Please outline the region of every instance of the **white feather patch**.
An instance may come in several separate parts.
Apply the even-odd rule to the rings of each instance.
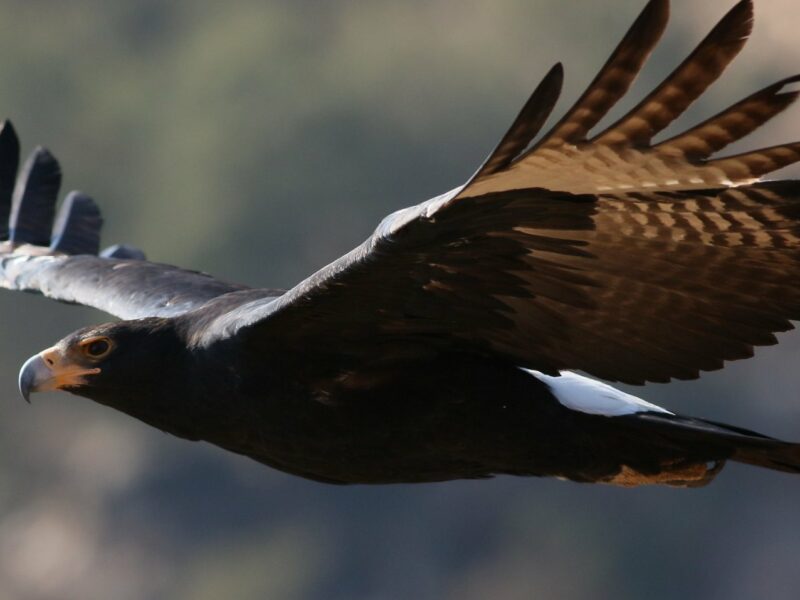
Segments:
[[[534,370],[523,369],[547,385],[560,404],[572,410],[586,413],[611,417],[632,414],[640,412],[656,412],[674,414],[669,411],[635,396],[621,391],[605,383],[567,371],[562,371],[560,376],[550,376]]]

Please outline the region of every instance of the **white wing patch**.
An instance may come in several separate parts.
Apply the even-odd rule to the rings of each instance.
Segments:
[[[562,371],[560,376],[549,376],[537,371],[527,369],[523,369],[547,385],[558,401],[567,408],[585,413],[610,417],[626,415],[641,412],[656,412],[674,414],[669,411],[635,396],[621,391],[605,383],[567,371]]]

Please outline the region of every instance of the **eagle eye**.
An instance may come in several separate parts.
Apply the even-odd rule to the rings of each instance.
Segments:
[[[88,356],[95,359],[103,357],[109,353],[112,347],[112,345],[109,339],[105,337],[99,337],[97,338],[91,338],[82,342],[81,347],[84,353]]]

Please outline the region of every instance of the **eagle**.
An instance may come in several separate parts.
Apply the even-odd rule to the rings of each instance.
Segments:
[[[362,244],[288,290],[251,288],[194,271],[148,261],[138,249],[119,244],[100,252],[101,211],[89,196],[73,191],[57,206],[61,168],[49,151],[38,147],[19,169],[19,141],[10,121],[0,130],[0,222],[0,286],[104,310],[120,320],[78,330],[26,361],[19,375],[20,394],[61,389],[118,410],[177,437],[208,442],[286,472],[317,481],[337,484],[427,482],[509,475],[546,477],[629,486],[656,484],[694,488],[711,482],[728,460],[800,474],[800,445],[713,421],[676,414],[609,385],[693,379],[730,361],[752,356],[754,347],[771,344],[800,317],[800,181],[762,181],[768,173],[800,160],[800,143],[787,143],[717,158],[717,153],[774,117],[797,99],[798,75],[768,86],[702,122],[667,139],[653,141],[717,79],[745,44],[753,24],[753,1],[740,0],[678,67],[628,112],[605,128],[597,124],[625,96],[663,32],[669,17],[669,0],[651,0],[585,91],[548,132],[538,135],[559,97],[564,71],[558,63],[546,74],[494,150],[466,183],[444,194],[388,215]]]

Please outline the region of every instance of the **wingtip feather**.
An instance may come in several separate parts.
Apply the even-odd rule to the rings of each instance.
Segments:
[[[741,50],[752,31],[754,19],[752,0],[742,0],[729,10],[692,52],[668,77],[629,112],[592,139],[593,143],[612,146],[622,145],[649,146],[654,136],[680,116],[724,71]],[[680,89],[680,95],[674,92]]]
[[[100,234],[103,222],[99,208],[89,196],[77,191],[68,193],[60,208],[53,229],[51,247],[53,251],[71,254],[90,254],[95,255],[99,252]]]
[[[56,203],[61,181],[61,170],[58,161],[46,148],[39,146],[31,154],[22,169],[13,192],[10,221],[10,238],[13,242],[45,245],[49,243]]]
[[[680,156],[692,161],[698,161],[708,158],[728,145],[745,137],[785,110],[800,97],[800,91],[784,91],[787,86],[800,81],[800,74],[776,82],[754,93],[710,118],[689,129],[653,146],[658,152]]]
[[[627,92],[666,29],[670,14],[670,0],[651,0],[644,8],[606,62],[581,96],[556,125],[548,132],[534,149],[543,145],[558,145],[564,142],[577,143],[584,141],[591,130]],[[599,99],[594,93],[600,88],[606,91]]]
[[[473,176],[471,180],[494,173],[508,166],[519,154],[525,150],[538,133],[551,113],[560,94],[563,84],[564,71],[562,63],[558,62],[546,74],[531,94],[509,129],[483,164]]]
[[[19,165],[20,143],[14,127],[10,120],[3,120],[0,126],[0,240],[7,240],[9,234],[8,225],[11,209],[12,197]]]

